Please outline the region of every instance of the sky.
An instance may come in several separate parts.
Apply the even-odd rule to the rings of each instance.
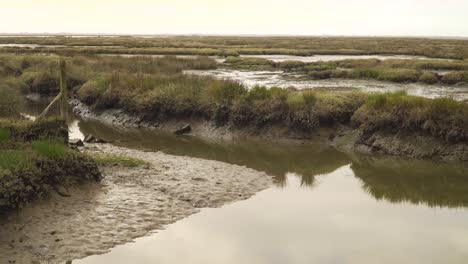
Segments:
[[[416,36],[451,36],[468,37],[468,0],[23,0],[0,0],[0,33],[62,33],[155,34],[228,34],[285,35],[364,35],[368,36],[391,35]]]

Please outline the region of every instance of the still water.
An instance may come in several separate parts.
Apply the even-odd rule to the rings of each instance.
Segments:
[[[139,149],[157,150],[176,155],[183,155],[223,161],[228,163],[244,165],[275,176],[276,184],[248,200],[230,204],[218,209],[204,209],[199,213],[169,226],[164,230],[148,237],[138,239],[133,243],[117,247],[108,254],[90,257],[72,262],[89,264],[98,263],[466,263],[468,255],[468,169],[463,164],[449,164],[426,161],[414,161],[378,156],[373,157],[340,152],[332,148],[316,143],[301,145],[286,145],[254,141],[227,143],[208,142],[190,137],[178,137],[149,130],[126,129],[120,130],[89,121],[75,121],[83,134],[92,133],[110,140],[119,140],[116,144]]]
[[[312,143],[292,145],[258,141],[226,142],[210,142],[191,137],[179,137],[151,130],[137,129],[118,129],[95,122],[76,119],[71,122],[70,130],[78,137],[90,133],[123,146],[222,161],[227,163],[243,165],[275,176],[275,184],[247,200],[226,205],[216,209],[204,209],[199,213],[172,224],[150,236],[137,239],[134,243],[118,246],[106,254],[87,257],[73,262],[86,264],[105,263],[350,263],[465,263],[468,258],[468,164],[452,164],[345,153],[319,143]]]
[[[327,174],[317,175],[315,183],[311,186],[304,186],[299,175],[288,173],[285,182],[280,186],[273,187],[258,194],[249,200],[231,204],[219,209],[207,209],[198,214],[171,225],[167,229],[149,237],[139,239],[134,243],[117,247],[105,255],[88,257],[76,263],[240,263],[420,263],[465,263],[468,258],[468,232],[467,223],[468,211],[463,208],[454,209],[431,207],[425,204],[416,205],[406,201],[394,203],[384,199],[378,200],[369,193],[363,180],[357,178],[351,165],[345,165]],[[396,191],[403,199],[405,190]]]

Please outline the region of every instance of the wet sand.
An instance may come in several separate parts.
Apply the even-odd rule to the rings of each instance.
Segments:
[[[34,261],[60,262],[108,252],[112,248],[162,229],[167,225],[197,212],[202,208],[212,208],[236,201],[247,199],[259,191],[272,185],[272,177],[262,172],[258,172],[243,166],[231,165],[222,162],[168,155],[161,152],[145,152],[105,144],[101,145],[88,145],[84,151],[92,153],[105,153],[120,154],[145,160],[152,165],[133,168],[111,167],[101,168],[105,178],[101,184],[87,185],[68,190],[72,197],[53,196],[49,199],[36,202],[17,212],[3,216],[0,222],[0,263],[30,263]]]

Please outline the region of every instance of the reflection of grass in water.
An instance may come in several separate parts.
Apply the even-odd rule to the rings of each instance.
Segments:
[[[377,199],[383,199],[393,203],[408,202],[416,204],[426,204],[430,206],[451,207],[468,207],[468,168],[451,164],[438,164],[428,161],[418,161],[414,160],[408,161],[398,159],[382,158],[360,157],[354,162],[351,167],[357,177],[363,181],[363,189]]]
[[[243,165],[256,170],[265,172],[275,177],[278,184],[285,181],[285,173],[292,172],[307,178],[320,174],[327,174],[342,166],[350,163],[349,158],[344,154],[319,142],[302,145],[276,143],[266,140],[243,140],[236,143],[224,143],[208,141],[193,137],[178,137],[168,133],[158,132],[153,130],[137,129],[120,129],[108,126],[95,121],[80,120],[79,126],[82,132],[115,141],[117,145],[131,148],[162,151],[168,154],[186,156],[220,161],[232,164]]]

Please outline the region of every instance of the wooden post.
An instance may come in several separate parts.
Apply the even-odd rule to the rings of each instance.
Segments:
[[[61,117],[63,120],[67,120],[68,112],[68,93],[66,83],[66,74],[65,76],[66,65],[65,61],[61,60],[60,63],[60,93],[62,94],[61,101]]]
[[[59,63],[60,69],[60,92],[46,108],[39,116],[36,120],[37,121],[41,120],[42,119],[48,114],[50,110],[55,104],[60,103],[60,115],[62,119],[67,120],[68,112],[68,91],[66,85],[66,77],[65,73],[66,67],[65,61],[61,60]]]

